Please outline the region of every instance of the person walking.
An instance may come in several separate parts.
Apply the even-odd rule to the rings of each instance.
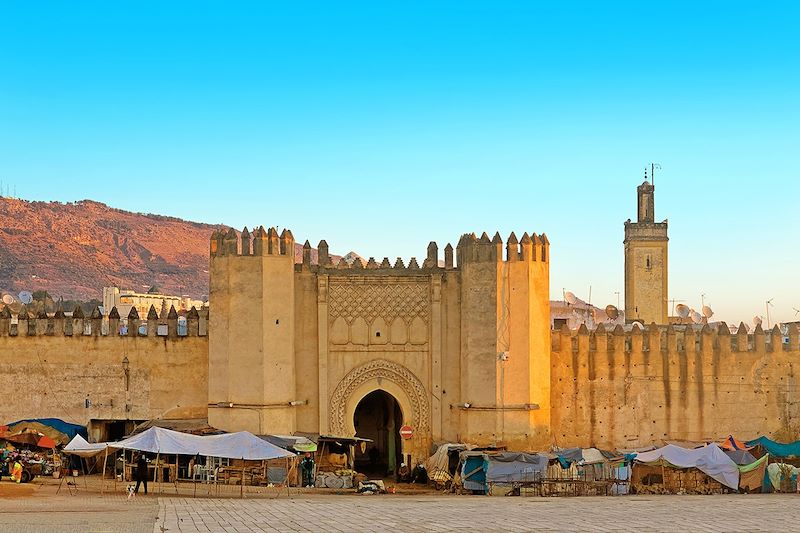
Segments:
[[[144,494],[147,495],[148,491],[147,483],[148,481],[148,476],[147,459],[143,453],[139,453],[137,457],[136,466],[136,485],[134,491],[137,495],[141,484],[143,483],[144,487]]]

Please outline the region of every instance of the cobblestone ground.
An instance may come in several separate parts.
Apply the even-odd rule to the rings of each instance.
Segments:
[[[564,499],[427,496],[419,497],[393,496],[335,496],[264,500],[222,500],[167,498],[160,499],[159,519],[153,531],[191,532],[314,531],[318,532],[385,531],[675,531],[685,532],[782,531],[800,531],[800,520],[794,510],[799,500],[793,495],[730,496],[585,498]]]
[[[129,503],[123,496],[79,495],[75,496],[66,495],[40,497],[36,495],[26,499],[0,497],[0,532],[31,533],[73,532],[108,533],[151,533],[158,518],[158,497],[140,498]]]
[[[0,532],[127,532],[142,533],[215,532],[238,533],[260,531],[364,532],[369,531],[649,531],[709,532],[800,531],[800,519],[796,512],[800,496],[792,495],[659,496],[590,498],[493,498],[476,496],[398,495],[371,496],[305,494],[274,497],[252,495],[240,500],[232,494],[225,498],[141,495],[129,502],[122,493],[101,495],[90,488],[73,495],[63,491],[56,496],[56,486],[23,487],[4,484],[0,489]]]

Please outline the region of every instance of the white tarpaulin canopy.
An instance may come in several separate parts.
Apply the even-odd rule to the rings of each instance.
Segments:
[[[704,447],[695,449],[686,449],[672,444],[652,451],[637,454],[635,461],[648,464],[665,464],[680,468],[696,468],[722,484],[735,490],[739,487],[739,470],[736,464],[715,442]]]
[[[87,458],[90,457],[94,457],[105,452],[108,447],[108,443],[88,443],[82,436],[78,434],[67,444],[63,450],[64,452],[69,454]]]
[[[293,453],[272,444],[248,432],[241,432],[218,435],[201,436],[182,433],[158,427],[151,427],[150,429],[121,441],[107,444],[111,448],[142,451],[152,453],[188,455],[192,456],[197,455],[222,458],[252,460],[268,460],[281,458],[294,457]]]

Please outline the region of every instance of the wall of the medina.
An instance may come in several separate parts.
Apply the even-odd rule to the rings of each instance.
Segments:
[[[762,434],[780,436],[797,430],[795,421],[800,409],[796,372],[800,354],[797,330],[793,328],[786,343],[777,328],[765,333],[759,328],[752,334],[731,335],[725,324],[717,328],[686,326],[659,327],[652,325],[643,331],[636,328],[626,334],[621,327],[608,332],[602,327],[591,333],[584,326],[577,332],[563,331],[554,333],[551,368],[553,441],[559,446],[595,446],[608,449],[637,447],[672,440],[702,441],[719,439],[731,434],[741,438],[752,438]],[[738,331],[747,331],[742,324]]]
[[[275,229],[258,228],[252,235],[245,229],[240,236],[232,229],[225,234],[216,232],[211,237],[210,262],[210,300],[214,309],[210,317],[208,402],[209,424],[227,431],[247,430],[256,433],[292,434],[296,429],[294,416],[295,388],[294,238],[287,229],[279,235]]]
[[[318,278],[307,266],[296,273],[294,285],[295,297],[295,313],[296,397],[303,404],[295,406],[297,431],[312,433],[320,432],[320,411],[326,408],[326,399],[320,392],[319,366],[320,362],[320,342],[326,342],[327,332],[318,332],[318,318],[321,298],[318,289]]]
[[[148,336],[135,335],[136,328],[130,328],[131,335],[117,336],[119,320],[112,320],[104,327],[101,320],[60,318],[20,319],[18,324],[12,324],[10,318],[0,318],[0,386],[3,396],[0,406],[0,421],[7,422],[28,418],[53,417],[83,425],[94,421],[132,420],[141,421],[157,418],[202,418],[206,416],[208,344],[204,325],[196,319],[189,320],[189,336],[177,336],[177,319],[149,321]],[[158,322],[166,329],[166,335],[158,335]],[[123,362],[127,358],[127,372]]]
[[[462,237],[458,247],[459,267],[461,271],[461,400],[457,406],[460,411],[461,440],[484,445],[501,445],[516,449],[524,449],[547,444],[550,439],[550,339],[549,316],[549,243],[546,236],[524,234],[519,242],[513,233],[505,244],[497,233],[492,240],[484,233],[479,240],[474,234]]]

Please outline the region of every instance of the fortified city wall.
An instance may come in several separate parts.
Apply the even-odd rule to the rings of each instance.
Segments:
[[[0,314],[0,388],[4,397],[0,403],[0,423],[29,418],[54,417],[90,427],[90,437],[99,438],[97,422],[117,420],[147,420],[155,418],[204,418],[206,414],[208,359],[207,319],[195,310],[188,315],[186,335],[178,335],[178,318],[173,308],[167,317],[160,318],[151,307],[146,335],[140,335],[138,314],[129,317],[127,335],[119,335],[119,317],[115,309],[104,322],[97,309],[86,319],[78,308],[71,318],[59,312],[55,317],[31,317],[23,310],[15,322],[6,308]],[[127,370],[122,362],[127,357]]]
[[[752,438],[764,434],[788,438],[798,429],[794,421],[800,413],[796,368],[800,363],[800,336],[796,327],[792,326],[786,343],[777,327],[766,333],[759,327],[749,336],[743,323],[735,336],[723,322],[716,328],[705,326],[650,326],[644,331],[636,328],[626,333],[621,326],[609,332],[602,325],[590,332],[584,325],[577,331],[553,332],[552,369],[553,441],[560,446],[595,446],[603,448],[629,448],[671,440],[705,441],[717,439],[732,434],[739,438]]]

